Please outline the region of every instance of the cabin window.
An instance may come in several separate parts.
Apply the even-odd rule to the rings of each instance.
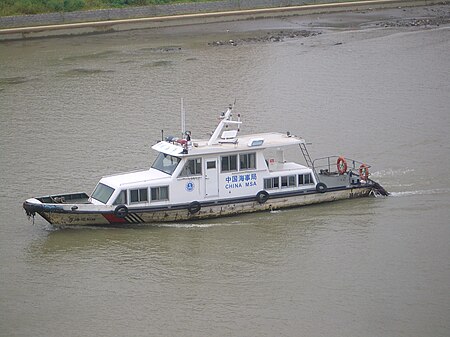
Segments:
[[[170,175],[174,172],[177,166],[181,160],[180,158],[167,154],[160,152],[154,162],[152,166],[152,168],[159,170]]]
[[[147,202],[148,200],[148,189],[146,188],[141,188],[143,189],[138,189],[130,190],[130,202],[132,203],[143,202]]]
[[[126,204],[127,204],[127,197],[126,190],[122,190],[116,198],[113,204],[113,205]]]
[[[231,155],[229,156],[225,156],[221,157],[221,168],[222,172],[237,171],[237,155]]]
[[[268,178],[264,179],[264,189],[272,189],[279,188],[279,177],[275,177],[273,178]]]
[[[105,204],[106,204],[109,199],[110,198],[114,191],[114,189],[104,184],[100,183],[99,183],[95,189],[92,195],[92,198],[97,200]]]
[[[180,175],[182,177],[196,175],[201,175],[202,173],[202,162],[201,158],[196,158],[198,159],[192,159],[187,161]]]
[[[151,201],[158,201],[169,200],[169,191],[168,186],[163,186],[159,187],[152,187],[151,190]]]
[[[241,154],[239,155],[240,161],[240,170],[243,170],[256,169],[256,153],[250,153],[246,154]]]
[[[207,169],[215,169],[216,167],[216,161],[208,161],[207,164]]]
[[[290,175],[292,176],[285,176],[281,177],[281,186],[284,187],[295,187],[296,185],[296,179],[295,175]]]
[[[314,184],[311,173],[306,173],[308,174],[302,174],[298,175],[298,180],[299,178],[298,185],[305,185]]]

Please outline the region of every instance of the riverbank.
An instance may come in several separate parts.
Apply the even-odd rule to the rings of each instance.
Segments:
[[[73,20],[78,22],[45,24],[50,20],[48,16],[37,15],[22,17],[0,18],[0,40],[14,40],[34,38],[56,36],[95,34],[140,29],[156,28],[244,20],[264,18],[351,11],[429,5],[450,2],[439,0],[373,0],[364,1],[329,3],[324,3],[312,5],[304,5],[263,8],[241,9],[246,5],[239,2],[225,2],[196,3],[172,5],[148,6],[145,10],[152,10],[151,16],[128,18],[122,17],[139,16],[143,15],[143,8],[136,9],[118,10],[106,10],[66,13],[53,13],[52,15],[60,16],[59,20],[53,17],[53,21],[61,21],[65,22]],[[251,3],[254,7],[263,6],[266,1],[261,0]],[[98,18],[106,18],[98,21],[91,21]],[[11,28],[4,28],[12,25],[16,25]],[[229,10],[216,10],[223,8]],[[20,26],[28,23],[28,26]],[[169,13],[179,13],[170,15]]]

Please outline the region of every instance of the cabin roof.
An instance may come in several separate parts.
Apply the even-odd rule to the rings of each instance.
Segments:
[[[274,148],[291,146],[305,143],[304,139],[297,136],[289,135],[281,133],[272,132],[268,133],[264,133],[244,135],[240,135],[235,138],[227,139],[219,139],[218,144],[208,145],[208,139],[192,140],[193,146],[189,149],[187,154],[183,152],[183,146],[163,141],[156,144],[151,147],[156,151],[180,157],[227,153],[230,152],[239,152],[257,150],[262,150],[268,148]],[[262,145],[251,145],[251,143],[257,144],[259,140],[263,140]]]
[[[100,182],[108,185],[114,188],[118,188],[127,186],[131,184],[142,184],[142,183],[150,180],[155,181],[158,179],[162,179],[170,177],[167,174],[152,168],[150,169],[132,172],[126,173],[121,173],[102,177]]]

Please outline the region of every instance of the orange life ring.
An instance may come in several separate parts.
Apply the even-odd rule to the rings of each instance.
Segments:
[[[369,173],[369,169],[367,165],[362,163],[359,169],[359,175],[361,179],[366,181],[368,179]]]
[[[347,172],[347,163],[344,157],[340,156],[337,160],[337,169],[339,173],[341,175]]]

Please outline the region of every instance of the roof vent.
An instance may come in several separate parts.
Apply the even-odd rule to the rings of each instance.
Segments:
[[[249,147],[261,146],[264,142],[264,139],[262,138],[254,138],[256,139],[251,139],[248,144]]]

